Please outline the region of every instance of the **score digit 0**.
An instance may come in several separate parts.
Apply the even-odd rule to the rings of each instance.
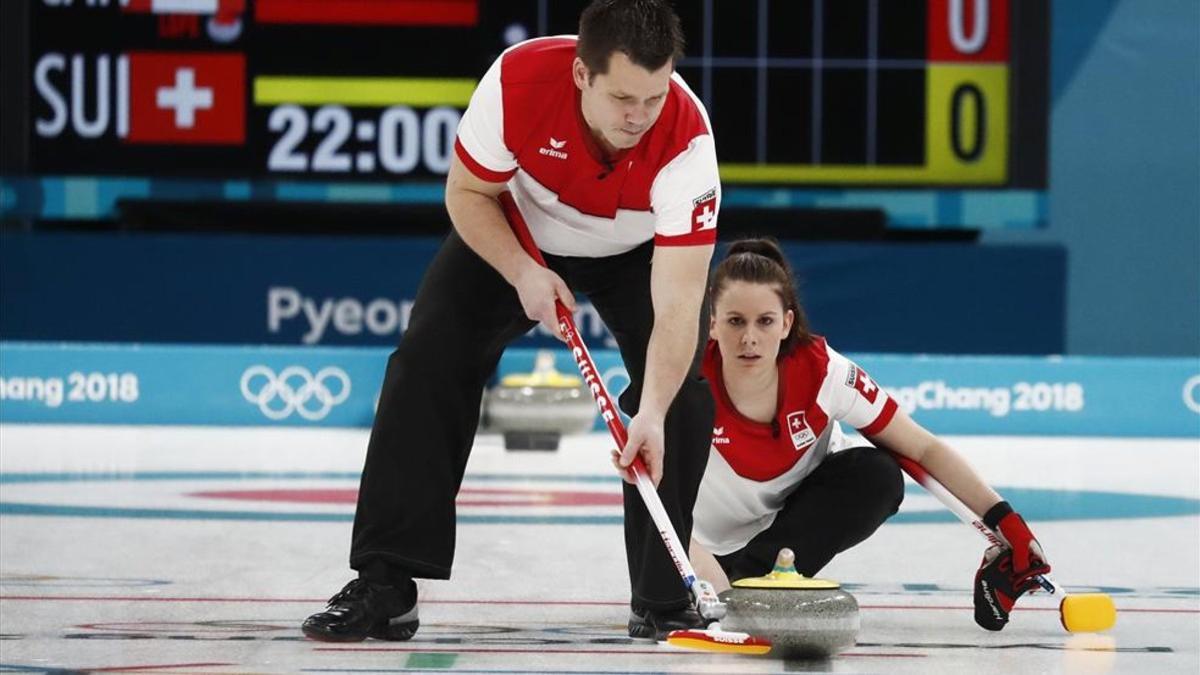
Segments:
[[[1003,65],[952,65],[940,63],[928,65],[927,74],[927,121],[926,138],[927,176],[934,180],[964,183],[1001,183],[1007,179],[1008,95],[1008,68]]]

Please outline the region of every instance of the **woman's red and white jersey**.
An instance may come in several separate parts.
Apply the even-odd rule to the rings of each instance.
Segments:
[[[606,159],[581,114],[580,93],[571,77],[577,39],[573,35],[532,39],[507,49],[483,76],[460,123],[455,150],[462,163],[481,180],[506,183],[540,250],[563,256],[601,257],[623,253],[654,238],[655,245],[697,245],[714,243],[721,194],[715,148],[708,118],[702,105],[679,76],[673,74],[661,115],[634,147]]]
[[[743,548],[755,535],[769,527],[791,492],[831,453],[842,449],[847,444],[838,422],[843,420],[869,437],[882,431],[894,416],[898,406],[863,369],[828,346],[824,338],[817,336],[808,344],[800,346],[778,362],[779,380],[775,419],[767,424],[744,417],[733,405],[723,384],[721,355],[716,341],[708,342],[702,368],[712,388],[716,404],[712,448],[695,507],[693,536],[714,554],[725,555]]]

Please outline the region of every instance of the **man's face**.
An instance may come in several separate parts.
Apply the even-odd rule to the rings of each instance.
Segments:
[[[576,58],[573,67],[574,80],[581,93],[581,102],[584,119],[605,148],[610,151],[633,147],[656,121],[666,100],[673,66],[670,62],[653,72],[635,64],[622,51],[611,54],[607,73],[591,76],[590,72],[580,59]]]

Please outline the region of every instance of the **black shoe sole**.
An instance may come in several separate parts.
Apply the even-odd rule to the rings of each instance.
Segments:
[[[676,630],[703,630],[709,622],[701,620],[694,624],[670,620],[664,621],[665,625],[658,625],[651,618],[640,615],[636,612],[631,612],[627,626],[629,638],[653,640],[660,642],[666,641],[670,633]]]
[[[407,641],[413,637],[419,628],[419,621],[412,621],[398,624],[386,625],[374,628],[366,634],[353,634],[331,633],[314,626],[302,625],[302,632],[308,638],[319,641],[340,643],[361,642],[368,638],[390,641]]]
[[[421,624],[420,620],[415,620],[389,623],[371,628],[367,633],[334,633],[325,628],[304,621],[300,627],[300,631],[304,632],[305,637],[325,643],[359,643],[368,638],[391,641],[393,643],[412,639]]]
[[[419,627],[419,620],[416,620],[407,622],[394,624],[389,624],[373,629],[369,634],[371,638],[389,641],[406,641],[411,639],[415,634]]]
[[[659,630],[653,625],[638,617],[635,619],[632,617],[627,626],[629,638],[640,639],[653,640],[661,642],[666,640],[669,630]]]
[[[639,639],[643,639],[659,641],[664,641],[667,637],[666,633],[658,633],[653,627],[645,625],[635,625],[631,624],[628,628],[628,634],[630,638]]]
[[[302,627],[303,634],[310,639],[323,642],[333,642],[338,643],[359,642],[364,641],[368,635],[331,633],[305,623]]]

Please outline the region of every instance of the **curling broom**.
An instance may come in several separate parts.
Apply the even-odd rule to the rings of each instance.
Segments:
[[[630,468],[636,480],[636,487],[685,585],[692,596],[699,614],[706,619],[718,620],[724,616],[725,606],[717,596],[711,584],[698,578],[665,510],[641,458],[636,456]],[[559,327],[575,359],[585,383],[593,394],[601,414],[619,449],[627,444],[627,432],[575,324],[573,317],[561,301],[556,299],[555,306]],[[667,641],[672,645],[709,651],[751,654],[765,654],[771,649],[771,641],[744,633],[721,630],[717,622],[703,630],[676,631]],[[504,214],[523,249],[542,266],[546,264],[510,194],[506,192],[498,196]]]
[[[1112,628],[1116,621],[1116,609],[1111,596],[1101,593],[1086,593],[1070,594],[1046,575],[1037,575],[1034,580],[1049,594],[1061,596],[1059,610],[1061,623],[1068,632],[1102,632]],[[933,494],[961,520],[977,531],[993,545],[1009,546],[1000,533],[993,531],[968,507],[941,484],[920,464],[893,451],[893,456],[907,474]]]

